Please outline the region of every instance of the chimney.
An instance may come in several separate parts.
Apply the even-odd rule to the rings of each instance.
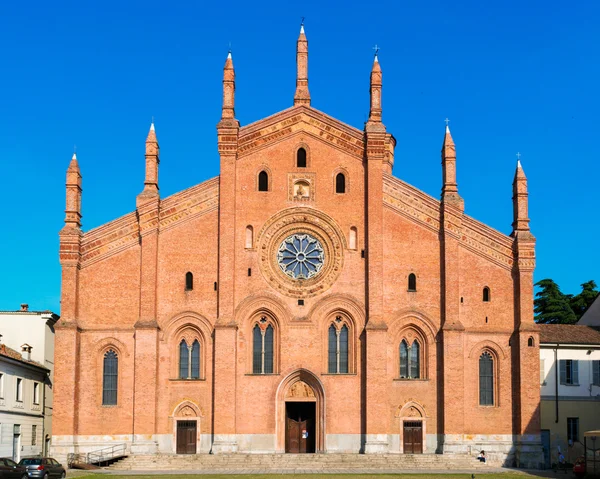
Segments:
[[[31,360],[31,354],[32,346],[31,346],[26,343],[21,346],[22,350],[22,355],[23,359]]]
[[[22,303],[20,306],[20,311],[24,312],[28,311],[28,304],[26,303]]]

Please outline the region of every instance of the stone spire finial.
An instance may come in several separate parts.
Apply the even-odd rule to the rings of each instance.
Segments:
[[[80,228],[81,226],[81,196],[82,190],[81,186],[82,182],[82,178],[76,154],[75,152],[73,155],[66,173],[66,192],[65,227]]]
[[[139,206],[151,199],[159,197],[158,174],[158,169],[160,161],[159,156],[160,149],[157,138],[155,128],[154,121],[152,120],[145,144],[145,175],[144,188],[137,198],[137,205]]]
[[[442,201],[446,203],[451,203],[463,210],[464,208],[464,204],[462,199],[458,193],[456,174],[456,149],[448,124],[449,120],[446,119],[445,135],[441,152],[442,160],[443,185],[442,188]]]
[[[380,64],[377,56],[379,48],[376,45],[374,59],[370,76],[370,110],[368,123],[381,123],[382,119],[382,108],[381,104],[382,84],[382,73]]]
[[[221,119],[235,119],[235,112],[234,108],[235,104],[235,72],[232,58],[231,49],[228,53],[224,67],[223,80],[223,92],[222,115]]]
[[[528,202],[527,179],[520,161],[520,154],[517,154],[519,159],[518,159],[513,182],[513,236],[517,236],[518,232],[530,232],[528,213]]]
[[[304,30],[304,25],[302,21],[299,36],[297,42],[297,54],[296,58],[297,62],[297,70],[296,89],[294,99],[294,105],[303,105],[310,106],[311,100],[308,85],[308,42]]]

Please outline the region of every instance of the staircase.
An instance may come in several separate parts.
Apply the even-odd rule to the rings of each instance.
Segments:
[[[186,455],[164,454],[129,456],[106,468],[111,471],[196,471],[202,473],[238,474],[243,473],[348,473],[352,472],[369,473],[394,473],[410,471],[437,470],[445,470],[469,472],[486,470],[492,472],[500,468],[500,464],[490,463],[483,464],[471,455],[407,454],[383,454],[379,455],[347,454],[240,454],[208,454]]]

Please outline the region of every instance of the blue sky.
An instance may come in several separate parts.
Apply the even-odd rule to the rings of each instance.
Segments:
[[[75,143],[83,176],[83,230],[88,230],[135,209],[135,198],[143,186],[145,137],[153,115],[161,148],[160,187],[163,198],[219,174],[215,127],[220,115],[222,67],[231,41],[237,78],[236,115],[244,125],[291,106],[295,87],[295,44],[302,15],[309,43],[309,82],[313,107],[361,129],[368,110],[368,84],[374,45],[378,43],[383,74],[383,120],[397,140],[394,175],[439,198],[441,183],[440,150],[447,116],[457,145],[459,191],[465,200],[466,213],[508,235],[512,220],[512,182],[518,150],[529,181],[531,228],[538,240],[536,281],[551,276],[566,293],[578,293],[579,284],[592,278],[600,282],[600,222],[598,218],[600,102],[600,39],[597,26],[600,2],[516,1],[308,2],[226,2],[166,1],[40,2],[0,2],[0,38],[3,73],[0,79],[0,172],[5,194],[5,214],[0,242],[0,310],[16,309],[25,301],[34,309],[60,310],[60,269],[58,261],[58,232],[63,225],[65,172]]]

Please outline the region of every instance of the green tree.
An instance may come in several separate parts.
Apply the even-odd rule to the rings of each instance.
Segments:
[[[582,284],[581,283],[582,290],[579,294],[570,298],[569,301],[570,306],[577,318],[578,321],[600,293],[597,289],[595,281],[591,280]]]
[[[552,279],[544,279],[536,283],[541,290],[536,293],[534,303],[535,321],[539,323],[550,324],[570,324],[574,323],[578,320],[569,303],[569,296],[562,293],[558,285]]]

